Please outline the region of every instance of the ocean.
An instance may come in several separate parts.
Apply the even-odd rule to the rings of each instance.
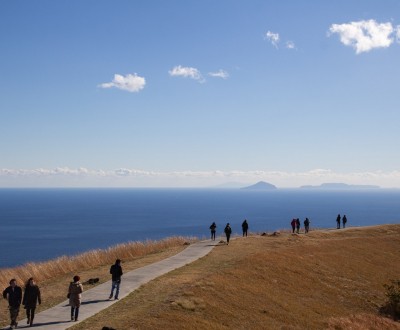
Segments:
[[[209,238],[209,226],[214,220],[217,225],[217,235],[222,235],[223,229],[228,221],[231,225],[234,233],[241,234],[241,224],[244,219],[248,219],[250,232],[270,232],[285,228],[289,230],[291,218],[300,218],[302,224],[306,216],[311,220],[311,228],[336,228],[336,214],[346,215],[348,219],[347,226],[361,226],[400,223],[400,190],[379,189],[343,190],[297,189],[282,189],[263,191],[236,189],[0,189],[0,268],[12,267],[32,261],[43,261],[64,255],[70,256],[93,249],[103,248],[130,241],[156,240],[172,236],[186,236],[204,238]]]

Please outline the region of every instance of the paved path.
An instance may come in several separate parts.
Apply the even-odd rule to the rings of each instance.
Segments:
[[[79,322],[70,322],[70,308],[67,300],[49,309],[35,315],[34,323],[32,328],[36,330],[64,330],[90,317],[117,302],[114,300],[108,300],[111,288],[111,281],[108,281],[82,293],[82,303],[79,313]],[[192,262],[206,255],[212,250],[214,246],[218,245],[217,241],[206,240],[189,245],[186,249],[176,255],[155,263],[131,271],[123,275],[122,282],[120,288],[119,298],[122,299],[138,288],[142,285],[158,277]],[[18,321],[18,328],[27,328],[26,319]],[[25,313],[25,310],[21,308],[20,313]]]

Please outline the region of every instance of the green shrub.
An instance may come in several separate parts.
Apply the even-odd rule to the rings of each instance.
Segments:
[[[384,284],[385,290],[386,288],[386,292],[385,294],[388,299],[388,301],[384,307],[383,309],[388,313],[390,313],[393,318],[393,319],[397,320],[400,316],[400,280],[393,280],[392,279],[391,284]]]

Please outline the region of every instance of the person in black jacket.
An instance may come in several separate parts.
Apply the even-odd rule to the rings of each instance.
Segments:
[[[121,282],[121,277],[123,274],[122,268],[120,264],[122,260],[118,259],[115,262],[115,264],[111,266],[110,271],[111,276],[112,274],[112,285],[111,292],[109,298],[111,300],[114,294],[114,290],[116,289],[115,296],[115,300],[118,300],[120,284]]]
[[[16,328],[18,324],[17,319],[22,299],[22,291],[21,287],[18,286],[17,283],[16,279],[11,279],[9,283],[11,285],[3,291],[3,298],[8,300],[9,305],[10,317],[11,321],[10,326],[11,329]]]
[[[248,228],[249,228],[247,220],[245,219],[242,224],[242,228],[243,236],[244,237],[246,236],[247,238]]]
[[[229,223],[228,222],[224,230],[226,237],[227,241],[227,245],[229,245],[230,238],[232,231],[232,230]]]
[[[214,221],[209,228],[210,228],[211,232],[211,240],[215,240],[216,229],[217,227]]]
[[[28,280],[25,287],[24,294],[22,302],[23,305],[26,310],[27,320],[27,325],[28,323],[31,327],[32,326],[34,317],[35,315],[35,311],[37,303],[41,304],[41,295],[39,287],[36,285],[34,280],[31,276]]]

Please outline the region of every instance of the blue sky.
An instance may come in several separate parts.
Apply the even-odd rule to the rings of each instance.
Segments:
[[[400,2],[396,0],[370,1],[302,1],[292,0],[280,1],[216,0],[144,1],[38,1],[2,0],[0,4],[0,187],[205,187],[230,182],[253,183],[264,180],[283,188],[327,182],[343,182],[351,184],[374,184],[386,187],[400,187],[399,123],[400,119],[399,79],[400,75]]]

